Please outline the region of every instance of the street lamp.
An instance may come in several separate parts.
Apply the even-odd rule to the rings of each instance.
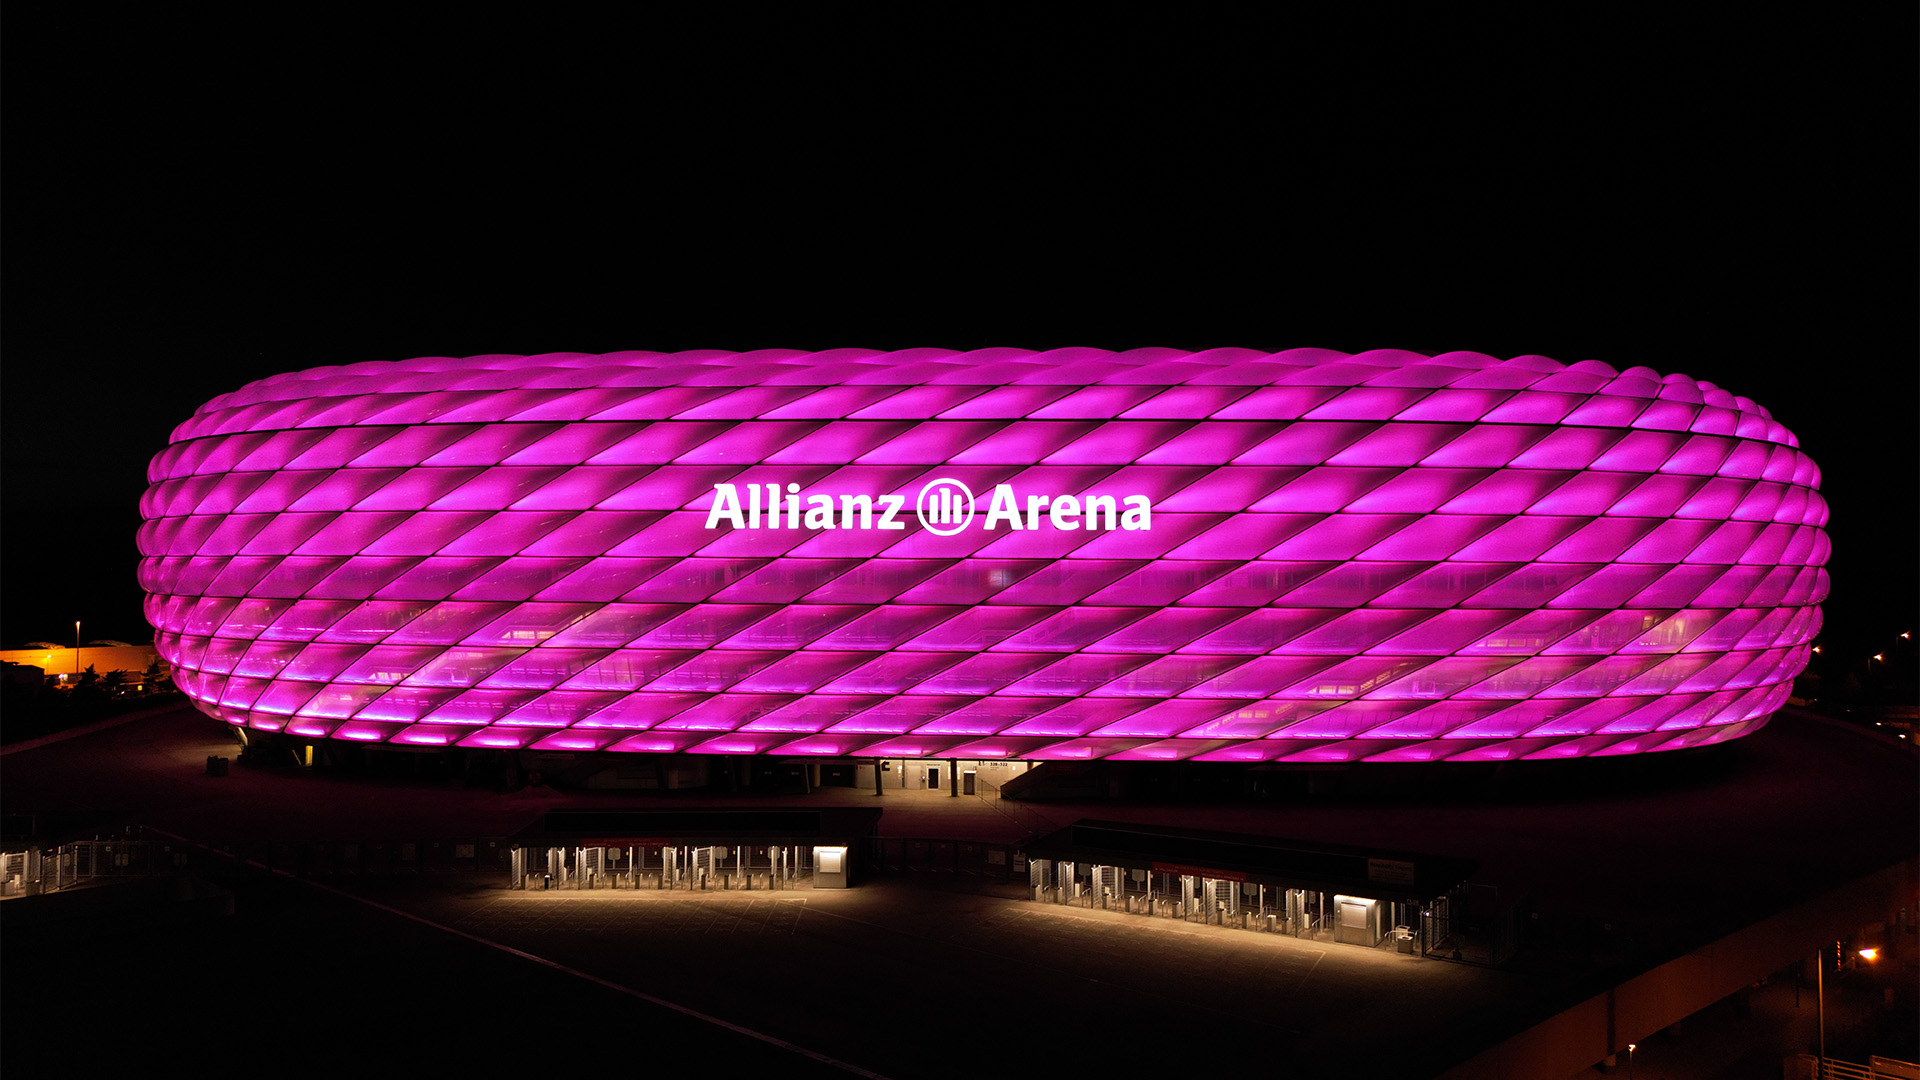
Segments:
[[[1825,1077],[1826,1059],[1824,1004],[1824,974],[1825,958],[1828,946],[1823,943],[1816,956],[1817,1011],[1819,1030],[1819,1076]],[[1869,946],[1858,949],[1856,954],[1863,959],[1873,963],[1879,955],[1879,948]],[[1843,942],[1836,941],[1832,945],[1837,970],[1844,948]]]
[[[77,681],[80,671],[80,638],[81,622],[76,619],[75,626],[75,668],[74,673]]]

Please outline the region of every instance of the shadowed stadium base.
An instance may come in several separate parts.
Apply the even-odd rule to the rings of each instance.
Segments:
[[[1629,947],[1617,965],[1596,972],[1587,958],[1534,952],[1503,971],[1397,958],[1248,934],[1058,911],[945,887],[950,879],[904,874],[834,898],[815,894],[794,935],[736,932],[715,921],[661,936],[598,929],[594,917],[492,921],[487,936],[890,1076],[951,1076],[1050,1047],[1083,1064],[1135,1067],[1212,1059],[1352,1066],[1358,1054],[1387,1075],[1435,1074],[1654,965],[1914,856],[1916,788],[1911,751],[1898,744],[1788,711],[1752,737],[1698,756],[1699,771],[1616,793],[1501,801],[1463,796],[1268,804],[1038,804],[1024,808],[1063,824],[1085,816],[1430,851],[1478,861],[1476,881],[1525,892],[1544,915],[1608,919]],[[487,1064],[504,1040],[573,1039],[590,1058],[657,1053],[685,1038],[742,1069],[789,1053],[746,1041],[438,932],[276,881],[240,880],[236,917],[200,930],[42,945],[7,933],[4,970],[10,1023],[56,1042],[97,1029],[103,1013],[139,1041],[288,1055],[327,1067]],[[204,755],[231,750],[218,726],[183,711],[0,758],[8,811],[113,809],[187,837],[240,840],[506,835],[554,805],[782,805],[788,797],[526,791],[507,794],[271,768],[204,777]],[[887,795],[882,834],[1010,841],[1022,830],[980,800]],[[446,922],[480,918],[476,909],[524,894],[474,889],[481,879],[448,875],[403,883],[335,880]],[[872,805],[870,792],[826,788],[814,800]]]

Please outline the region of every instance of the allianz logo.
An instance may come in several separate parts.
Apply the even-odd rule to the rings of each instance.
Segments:
[[[1151,500],[1146,496],[1017,494],[1011,484],[996,484],[983,513],[979,513],[974,494],[963,481],[942,477],[929,481],[918,493],[913,510],[922,527],[938,536],[954,535],[970,527],[978,517],[984,530],[1036,530],[1047,524],[1056,530],[1151,530]],[[724,524],[736,529],[860,529],[905,530],[908,524],[902,517],[907,499],[902,495],[805,494],[797,483],[753,483],[743,484],[715,483],[715,496],[704,526],[711,531]]]

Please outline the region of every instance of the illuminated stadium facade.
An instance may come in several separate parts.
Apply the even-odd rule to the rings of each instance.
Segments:
[[[324,368],[268,378],[206,404],[151,463],[139,542],[148,616],[177,683],[206,713],[244,728],[316,739],[493,749],[1005,761],[1089,759],[1307,763],[1525,759],[1630,754],[1712,744],[1754,732],[1784,700],[1819,627],[1828,548],[1816,466],[1763,408],[1710,384],[1636,368],[1454,353],[1286,351],[845,350],[431,358]]]

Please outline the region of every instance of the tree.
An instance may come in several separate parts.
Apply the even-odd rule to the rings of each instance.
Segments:
[[[72,700],[76,703],[97,698],[101,694],[100,683],[100,677],[93,665],[88,665],[80,675],[74,687]]]

